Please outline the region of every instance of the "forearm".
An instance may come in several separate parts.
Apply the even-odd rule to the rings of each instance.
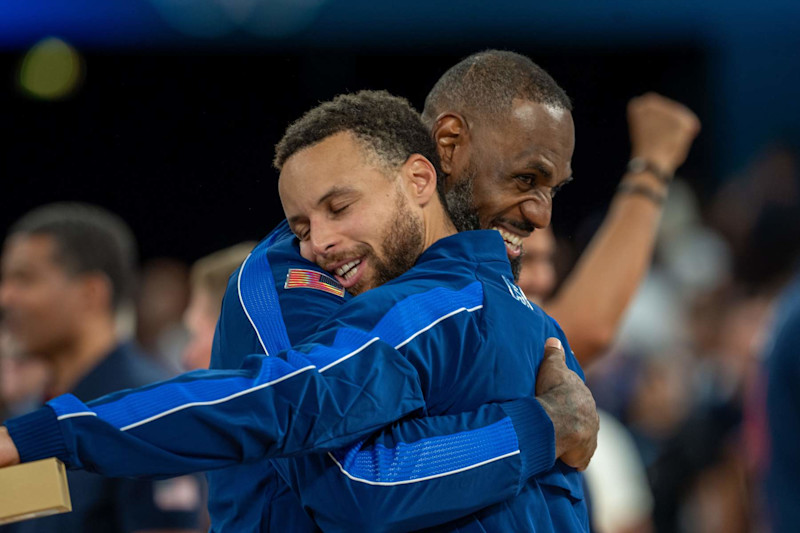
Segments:
[[[555,461],[555,438],[553,426],[545,411],[535,399],[524,399],[500,404],[490,404],[468,413],[403,420],[352,446],[323,455],[306,456],[288,461],[277,461],[279,468],[302,500],[304,507],[312,510],[316,522],[324,529],[328,526],[340,530],[344,523],[354,531],[404,531],[432,527],[464,516],[517,495],[530,478],[551,469]]]
[[[6,422],[24,462],[55,455],[72,468],[82,468],[113,476],[162,477],[212,469],[258,459],[336,448],[369,433],[421,407],[422,403],[413,368],[392,349],[376,342],[363,352],[371,364],[359,364],[355,356],[325,375],[299,353],[287,358],[251,356],[242,371],[198,371],[152,386],[113,394],[86,405],[70,394],[54,399],[42,410]],[[374,372],[372,364],[382,367],[380,373]],[[376,398],[386,398],[386,403],[376,403]]]
[[[557,294],[542,307],[560,323],[580,363],[585,366],[595,359],[612,341],[624,313],[650,266],[662,209],[660,205],[644,195],[618,192],[614,198],[604,222]],[[666,186],[654,177],[644,173],[625,175],[623,183],[647,188],[660,195],[666,195]]]

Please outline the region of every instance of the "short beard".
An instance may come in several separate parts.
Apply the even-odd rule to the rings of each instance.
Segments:
[[[374,278],[355,285],[347,291],[354,295],[359,294],[367,290],[384,284],[394,279],[412,268],[423,251],[424,241],[424,229],[422,221],[411,212],[404,196],[398,191],[396,203],[395,216],[390,223],[382,240],[383,244],[381,258],[374,253],[370,253],[370,259],[373,264],[375,273]]]
[[[451,219],[456,228],[459,232],[464,231],[484,229],[491,229],[481,227],[480,218],[474,203],[474,185],[477,172],[476,168],[470,163],[462,176],[445,195],[446,202]],[[522,255],[510,259],[511,269],[515,281],[519,280],[522,264]]]
[[[450,216],[458,232],[464,231],[475,230],[481,229],[480,219],[474,204],[474,185],[477,172],[474,166],[470,163],[463,176],[455,182],[452,188],[445,193],[445,198]]]

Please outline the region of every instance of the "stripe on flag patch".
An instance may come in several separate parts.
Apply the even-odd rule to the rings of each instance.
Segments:
[[[320,290],[338,296],[343,297],[344,293],[344,288],[332,277],[317,271],[304,269],[289,269],[284,287],[284,289],[305,288]]]

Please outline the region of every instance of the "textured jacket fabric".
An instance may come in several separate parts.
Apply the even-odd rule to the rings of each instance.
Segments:
[[[53,400],[45,410],[9,422],[9,429],[25,461],[56,454],[69,464],[115,475],[172,475],[248,462],[268,471],[265,459],[270,459],[317,524],[325,530],[413,530],[437,524],[436,531],[583,531],[589,529],[579,473],[554,459],[553,426],[534,398],[536,376],[547,336],[565,337],[555,322],[527,300],[512,280],[503,242],[495,231],[464,232],[438,241],[422,255],[412,270],[390,282],[339,305],[332,314],[324,310],[315,332],[294,347],[275,352],[270,347],[288,343],[295,314],[309,309],[283,307],[279,322],[273,315],[250,311],[242,302],[249,299],[264,310],[281,303],[277,291],[260,292],[268,283],[239,290],[240,305],[262,349],[246,358],[240,369],[196,371],[155,386],[113,394],[86,405],[70,395]],[[225,348],[238,333],[234,327],[219,330],[215,364],[224,365]],[[258,508],[275,495],[241,491],[239,505]],[[316,291],[332,296],[330,281],[312,281],[310,286],[284,288],[287,294]],[[280,520],[262,515],[259,528],[280,527]],[[567,365],[583,375],[567,346]],[[231,298],[226,298],[222,321],[230,319]],[[246,262],[236,280],[240,288],[249,266]],[[277,275],[269,263],[255,270]],[[249,260],[269,260],[269,254],[253,254]]]

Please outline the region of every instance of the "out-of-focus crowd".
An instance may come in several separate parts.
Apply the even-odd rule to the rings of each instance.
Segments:
[[[763,483],[770,451],[766,427],[766,383],[763,356],[772,328],[774,302],[795,271],[800,239],[800,185],[797,153],[774,145],[738,176],[731,178],[709,199],[699,199],[688,184],[678,181],[672,186],[659,233],[655,261],[610,350],[586,368],[589,385],[602,412],[599,450],[587,473],[596,530],[603,533],[646,531],[769,531]],[[115,357],[114,370],[133,368],[144,377],[163,376],[208,366],[220,304],[230,277],[255,243],[241,243],[198,260],[191,266],[173,258],[150,259],[130,278],[136,264],[133,241],[122,242],[130,232],[118,217],[94,207],[59,203],[26,214],[4,239],[0,293],[0,420],[29,411],[56,394],[80,391],[92,379],[105,381],[103,365]],[[554,238],[552,233],[537,230],[527,242],[520,284],[533,301],[546,301],[578,254],[573,239]],[[167,511],[194,512],[202,505],[202,487],[176,483],[153,487],[155,506]],[[119,226],[119,232],[106,243],[119,252],[98,252],[106,237],[72,246],[74,235],[49,231],[53,217],[65,217],[77,225]],[[104,392],[95,384],[87,394]]]
[[[627,314],[612,348],[587,369],[588,382],[600,409],[621,423],[623,442],[613,440],[616,450],[636,450],[636,456],[618,452],[617,462],[605,460],[603,431],[617,428],[613,421],[601,416],[601,440],[592,467],[603,467],[604,480],[622,468],[622,486],[628,480],[628,487],[607,487],[613,494],[593,491],[609,514],[595,517],[596,525],[604,531],[662,531],[703,532],[790,531],[792,526],[775,527],[764,485],[771,459],[767,411],[767,368],[765,359],[774,328],[776,306],[785,287],[797,273],[800,242],[800,178],[797,153],[777,144],[764,151],[747,169],[731,179],[706,201],[700,200],[686,183],[677,182],[672,186],[659,233],[654,263]],[[559,241],[559,253],[570,254],[570,243]],[[588,476],[592,488],[593,471]]]

